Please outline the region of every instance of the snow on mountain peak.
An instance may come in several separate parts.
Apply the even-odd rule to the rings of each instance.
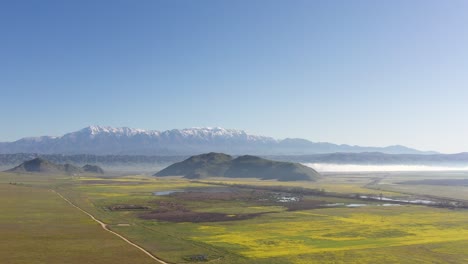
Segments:
[[[19,141],[32,142],[44,142],[44,141],[56,139],[58,137],[50,136],[42,136],[38,137],[28,137],[20,139]]]
[[[71,134],[83,134],[88,135],[92,137],[99,135],[106,134],[110,134],[118,136],[133,136],[137,134],[145,133],[145,130],[140,129],[136,129],[125,127],[120,127],[116,128],[108,126],[97,126],[93,125],[95,126],[89,126],[80,130],[76,132],[70,133]]]
[[[111,135],[120,137],[122,136],[131,137],[137,135],[144,135],[152,137],[157,137],[161,136],[170,137],[188,138],[205,140],[209,140],[215,138],[221,139],[240,138],[250,141],[277,141],[274,139],[269,137],[250,135],[245,130],[227,129],[220,127],[197,127],[181,129],[176,129],[164,131],[136,129],[125,127],[120,127],[116,128],[107,126],[99,126],[95,125],[84,128],[79,131],[68,134],[74,137],[78,134],[83,134],[93,138],[99,135]]]
[[[228,129],[220,127],[198,127],[163,131],[136,129],[125,127],[115,127],[93,125],[58,137],[41,137],[25,138],[12,142],[0,143],[0,153],[47,153],[110,154],[181,155],[214,151],[234,154],[259,153],[277,154],[282,153],[299,154],[345,152],[371,152],[380,151],[386,153],[420,153],[419,151],[399,146],[391,146],[386,148],[364,147],[344,145],[337,145],[329,143],[315,143],[302,139],[293,139],[279,140],[269,137],[250,134],[244,130]]]
[[[193,135],[208,135],[227,136],[240,135],[244,135],[248,134],[245,131],[241,130],[230,129],[226,129],[219,127],[195,127],[193,128],[188,128],[179,130],[182,134]]]

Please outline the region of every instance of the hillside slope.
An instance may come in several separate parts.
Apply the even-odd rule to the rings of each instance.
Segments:
[[[297,163],[273,161],[254,156],[247,155],[238,157],[234,159],[230,156],[222,153],[209,153],[191,157],[181,162],[176,163],[154,174],[154,176],[183,176],[187,178],[221,177],[234,178],[247,178],[276,179],[282,181],[315,180],[321,176],[313,169]]]
[[[34,158],[34,159],[26,161],[19,165],[13,168],[5,171],[7,172],[22,173],[31,173],[54,174],[68,174],[91,173],[96,173],[101,174],[105,172],[100,167],[93,165],[86,165],[82,167],[78,167],[71,164],[56,164],[42,158]]]

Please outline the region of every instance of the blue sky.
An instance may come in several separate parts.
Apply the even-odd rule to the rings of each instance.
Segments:
[[[448,152],[468,151],[468,18],[468,1],[449,1],[295,1],[255,0],[225,1],[157,1],[153,0],[127,1],[19,1],[0,3],[0,141],[11,141],[26,136],[59,135],[90,125],[124,126],[160,130],[201,126],[216,126],[241,129],[278,138],[299,137],[315,141],[378,146],[401,144],[421,149]]]

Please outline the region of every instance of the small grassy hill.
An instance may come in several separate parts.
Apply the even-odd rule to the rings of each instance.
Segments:
[[[42,158],[36,158],[31,160],[23,162],[23,163],[13,168],[6,171],[6,172],[25,173],[32,173],[55,174],[68,174],[91,173],[97,173],[101,174],[105,172],[100,167],[93,165],[86,165],[82,167],[78,167],[70,164],[56,164]]]
[[[104,174],[104,170],[100,167],[96,165],[91,165],[87,164],[83,166],[82,169],[84,172],[91,173],[100,174]]]
[[[210,153],[193,156],[181,162],[176,163],[166,168],[155,174],[155,176],[167,176],[182,175],[188,178],[201,178],[206,177],[223,175],[229,167],[232,160],[232,156],[221,153],[215,153]]]

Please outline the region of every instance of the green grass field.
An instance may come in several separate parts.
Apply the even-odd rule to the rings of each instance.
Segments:
[[[55,193],[43,188],[48,181],[55,181],[51,178],[40,180],[32,179],[28,185],[13,185],[3,182],[0,186],[0,195],[1,199],[0,208],[0,249],[1,263],[18,264],[42,263],[46,264],[55,263],[59,264],[66,263],[75,264],[90,263],[155,263],[153,261],[136,249],[128,246],[125,242],[105,231],[95,222],[81,212],[71,207]],[[40,183],[41,187],[31,185]]]
[[[203,256],[211,263],[468,263],[468,209],[448,209],[414,205],[382,206],[377,202],[366,202],[367,206],[350,208],[342,207],[305,208],[288,211],[286,206],[280,203],[263,203],[241,196],[227,199],[215,196],[188,198],[182,195],[155,196],[152,192],[193,188],[219,188],[208,181],[201,183],[178,178],[159,179],[145,176],[132,176],[115,178],[97,177],[51,178],[35,175],[24,176],[1,174],[0,194],[4,202],[1,206],[0,227],[5,238],[0,245],[0,253],[8,258],[6,263],[120,263],[156,263],[140,252],[103,230],[87,216],[68,205],[48,189],[55,189],[82,208],[108,224],[110,228],[140,245],[162,259],[175,263],[194,263],[193,256]],[[364,188],[374,177],[350,177],[339,176],[316,183],[289,183],[247,180],[225,182],[231,184],[244,184],[266,186],[286,185],[329,190],[334,192],[374,194],[380,191]],[[175,222],[140,218],[146,212],[163,209],[166,204],[182,206],[184,212],[225,214],[234,217],[238,215],[259,214],[249,219],[228,221]],[[347,198],[313,196],[308,194],[303,200],[347,204],[364,202]],[[144,210],[109,210],[114,205],[138,205],[148,208]],[[247,196],[255,190],[246,190],[241,193]],[[23,183],[19,185],[9,185],[11,181]],[[385,192],[385,195],[399,195],[394,192]],[[212,179],[218,184],[222,179]],[[69,258],[76,262],[65,261]]]

